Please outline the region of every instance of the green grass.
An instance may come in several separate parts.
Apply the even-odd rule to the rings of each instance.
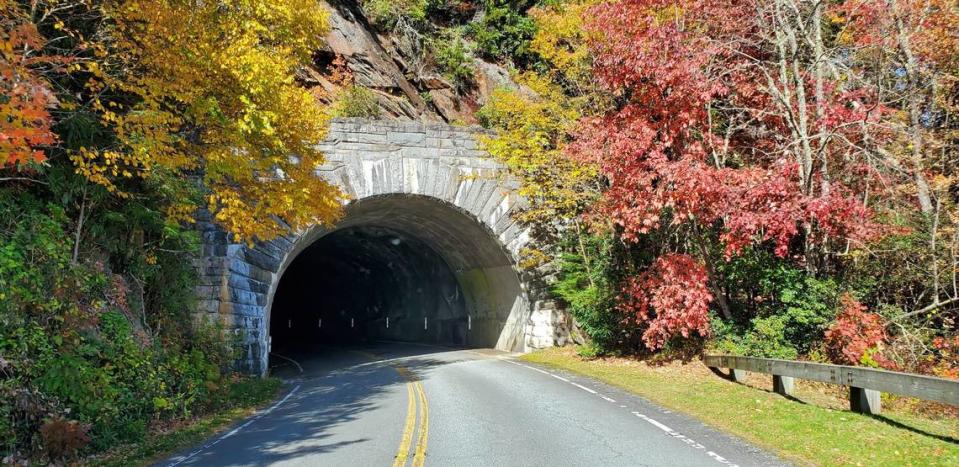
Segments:
[[[251,415],[257,408],[265,406],[275,400],[283,386],[282,382],[276,378],[249,378],[240,380],[232,385],[225,409],[217,412],[191,420],[161,433],[151,433],[141,442],[117,447],[102,455],[86,459],[87,465],[112,466],[149,465],[178,451],[197,444],[223,430],[238,421]]]
[[[876,417],[856,414],[843,409],[838,390],[819,385],[800,384],[796,392],[797,400],[790,400],[765,389],[771,386],[770,376],[752,374],[746,385],[734,383],[713,374],[697,360],[685,365],[648,366],[644,363],[625,359],[583,360],[571,348],[556,348],[524,355],[523,360],[566,370],[595,378],[637,394],[673,410],[686,413],[706,423],[766,448],[789,460],[804,464],[889,466],[916,465],[959,466],[959,418],[943,416],[926,417],[900,411],[887,411]]]

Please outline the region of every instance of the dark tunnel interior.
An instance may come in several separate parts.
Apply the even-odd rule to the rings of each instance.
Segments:
[[[468,311],[464,295],[451,268],[440,255],[422,240],[393,228],[363,225],[344,228],[325,235],[308,247],[293,260],[280,279],[273,301],[270,323],[272,351],[279,354],[308,352],[320,346],[348,345],[376,340],[391,340],[421,342],[458,346],[467,346]]]

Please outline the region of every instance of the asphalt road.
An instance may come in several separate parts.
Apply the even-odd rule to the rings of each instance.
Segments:
[[[514,359],[513,355],[491,350],[459,350],[409,344],[385,343],[347,349],[324,349],[312,354],[291,356],[302,368],[302,372],[292,364],[276,371],[291,384],[281,401],[208,441],[158,465],[235,466],[271,465],[348,466],[430,465],[435,466],[603,466],[607,465],[660,466],[784,465],[783,461],[734,437],[716,431],[691,418],[665,410],[641,398],[587,378],[530,365]]]

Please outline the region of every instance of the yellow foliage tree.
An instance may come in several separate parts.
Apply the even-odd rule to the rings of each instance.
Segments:
[[[600,180],[595,166],[572,160],[565,155],[566,146],[571,138],[571,133],[583,116],[595,113],[609,103],[607,97],[597,89],[591,77],[591,60],[583,21],[589,7],[596,4],[599,0],[583,0],[553,4],[531,10],[530,15],[537,24],[537,31],[529,47],[552,67],[548,75],[529,72],[517,76],[516,80],[524,89],[497,89],[478,115],[485,126],[496,130],[495,136],[485,137],[480,141],[492,157],[505,166],[520,182],[520,192],[529,204],[516,218],[532,227],[535,234],[545,240],[544,244],[555,243],[560,233],[562,220],[571,220],[578,237],[586,233],[580,229],[580,216],[601,191]],[[531,267],[549,261],[550,255],[540,251],[524,251],[524,266]]]
[[[100,60],[88,62],[85,69],[93,76],[87,87],[96,98],[93,104],[105,126],[114,130],[117,144],[109,148],[85,148],[71,155],[81,175],[123,196],[122,179],[150,178],[162,174],[198,178],[207,191],[206,204],[216,220],[239,240],[268,239],[311,224],[332,222],[339,214],[343,196],[338,189],[315,176],[316,167],[324,162],[316,146],[324,137],[329,117],[310,94],[293,79],[296,68],[308,63],[327,32],[327,12],[315,0],[224,0],[213,2],[194,0],[132,0],[107,3],[104,12],[113,25],[110,38],[98,43]],[[189,220],[196,208],[188,203],[173,203],[168,214],[175,220]]]
[[[580,0],[569,2],[561,2],[530,10],[530,15],[537,24],[537,32],[531,42],[530,49],[551,65],[552,69],[560,72],[570,85],[575,86],[577,94],[584,94],[593,87],[590,53],[587,41],[587,33],[583,22],[589,8],[601,2],[597,0]]]
[[[598,192],[596,167],[571,160],[563,154],[571,132],[581,115],[577,102],[563,93],[562,89],[548,78],[534,73],[527,73],[517,77],[517,81],[524,86],[525,90],[499,89],[493,92],[489,101],[478,114],[485,125],[496,130],[495,136],[482,137],[480,142],[493,158],[507,167],[510,174],[518,178],[520,182],[519,194],[527,200],[528,205],[516,218],[531,226],[538,235],[549,237],[557,234],[558,220],[576,218],[594,198]],[[525,266],[535,266],[548,258],[542,252],[525,251]]]

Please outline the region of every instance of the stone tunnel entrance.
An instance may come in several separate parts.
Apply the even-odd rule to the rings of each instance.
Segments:
[[[441,200],[424,196],[395,194],[364,198],[347,207],[344,219],[332,229],[316,229],[303,236],[281,270],[279,280],[267,306],[272,352],[306,352],[313,346],[341,345],[368,340],[391,340],[432,343],[468,347],[494,347],[506,350],[523,350],[524,327],[528,305],[521,283],[508,255],[492,232],[474,218]]]
[[[209,217],[197,222],[203,238],[202,254],[196,261],[199,273],[197,319],[223,323],[236,334],[240,351],[237,368],[258,376],[268,373],[269,353],[302,342],[334,343],[358,339],[394,339],[518,351],[568,343],[571,322],[543,285],[550,271],[526,271],[520,276],[514,268],[521,252],[534,242],[527,229],[512,216],[525,205],[514,180],[480,148],[476,139],[484,130],[432,123],[353,119],[333,120],[327,139],[320,146],[327,159],[316,175],[339,187],[354,200],[345,209],[345,218],[330,228],[314,228],[250,245],[235,242]]]

